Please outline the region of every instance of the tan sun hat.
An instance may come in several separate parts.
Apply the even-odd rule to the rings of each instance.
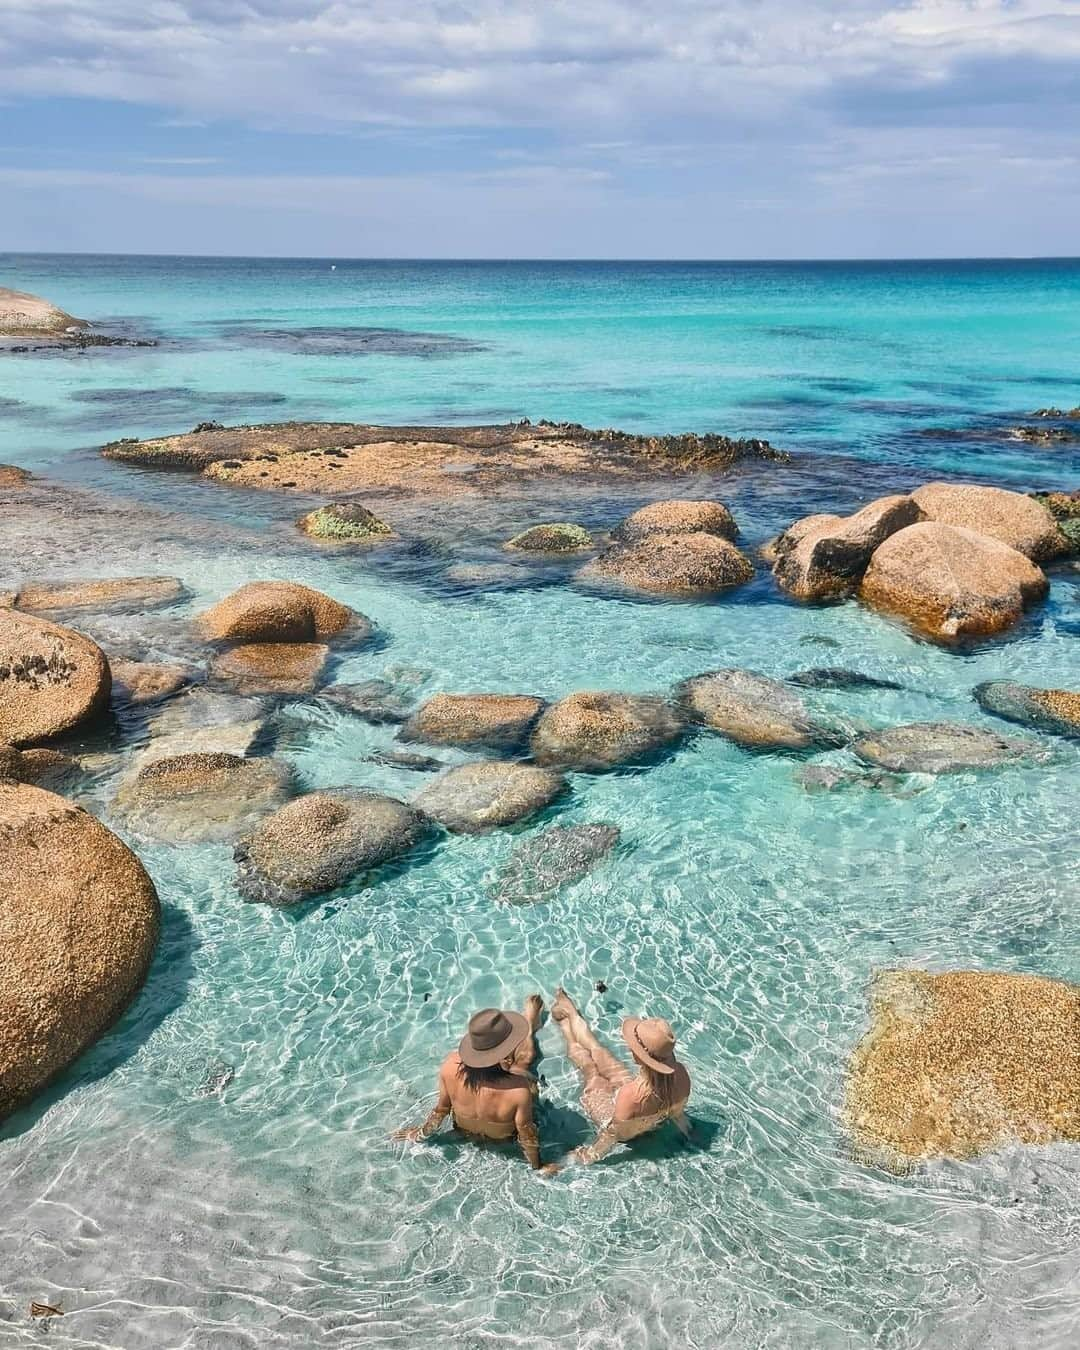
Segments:
[[[666,1020],[654,1018],[644,1019],[629,1017],[622,1022],[622,1035],[627,1045],[635,1056],[657,1072],[670,1075],[675,1072],[676,1063],[674,1054],[675,1036],[673,1029]]]
[[[469,1021],[467,1033],[460,1042],[458,1052],[463,1064],[472,1068],[483,1068],[492,1067],[511,1054],[530,1032],[529,1022],[520,1013],[489,1008],[476,1013]]]

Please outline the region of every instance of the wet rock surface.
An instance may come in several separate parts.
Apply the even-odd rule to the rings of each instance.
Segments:
[[[328,646],[318,643],[246,643],[216,654],[210,662],[209,673],[213,683],[246,695],[299,695],[312,693],[318,686],[330,654]]]
[[[1036,976],[972,971],[936,973],[914,970],[886,970],[875,976],[870,989],[870,1028],[852,1053],[843,1112],[857,1149],[869,1161],[901,1173],[918,1161],[944,1157],[963,1159],[1012,1143],[1037,1144],[1080,1139],[1080,1035],[1080,987]]]
[[[927,520],[967,529],[996,540],[1016,550],[1036,563],[1050,561],[1069,550],[1050,512],[1039,502],[1022,494],[1000,488],[970,484],[929,483],[911,493]]]
[[[679,704],[690,721],[715,731],[745,748],[769,750],[803,751],[837,746],[845,739],[840,733],[817,722],[802,699],[785,684],[751,671],[729,668],[702,674],[682,682],[676,689]]]
[[[0,740],[19,747],[50,739],[88,722],[105,709],[109,700],[111,680],[108,662],[99,647],[83,635],[34,616],[0,608]]]
[[[739,529],[729,509],[722,502],[678,499],[671,499],[651,503],[632,513],[621,521],[612,532],[612,539],[622,544],[631,544],[655,533],[677,534],[707,533],[732,542],[738,537]]]
[[[1080,737],[1080,691],[1040,688],[1007,681],[990,681],[976,686],[974,696],[981,707],[990,714],[1046,732],[1067,737]]]
[[[821,516],[806,518],[777,540],[775,546],[774,576],[783,589],[797,598],[807,600],[839,599],[853,594],[875,551],[888,537],[922,519],[922,511],[912,496],[896,495],[875,500],[848,518]]]
[[[438,758],[400,750],[382,750],[367,756],[367,762],[378,764],[387,767],[422,773],[438,772],[448,767],[447,762]]]
[[[621,832],[617,826],[598,823],[554,826],[518,845],[500,874],[495,891],[495,898],[508,903],[527,904],[549,899],[559,891],[588,875],[607,857],[619,842]]]
[[[831,690],[851,691],[865,689],[898,690],[904,687],[899,683],[878,677],[869,676],[857,671],[836,667],[816,667],[796,672],[786,677],[787,683],[801,687]]]
[[[562,775],[545,768],[515,763],[490,761],[469,763],[450,769],[422,791],[414,800],[415,806],[450,831],[457,833],[480,833],[529,818],[551,804],[567,787]]]
[[[348,543],[374,543],[388,541],[396,537],[391,527],[359,503],[341,502],[326,505],[304,515],[298,523],[302,532],[312,538]]]
[[[76,610],[80,609],[103,610],[116,607],[134,607],[140,610],[172,604],[184,598],[187,593],[179,577],[144,576],[30,583],[19,589],[17,603],[20,609],[37,612]]]
[[[285,805],[261,823],[254,833],[236,846],[237,886],[244,900],[286,907],[337,888],[362,873],[405,854],[420,841],[430,824],[420,812],[397,799],[374,792],[338,789],[307,794]]]
[[[366,619],[318,591],[294,582],[280,581],[260,581],[247,584],[199,616],[198,623],[203,635],[213,640],[241,643],[307,643],[334,638],[348,631],[356,641],[370,633],[370,625]]]
[[[504,546],[508,551],[549,554],[570,554],[594,548],[593,536],[581,526],[568,523],[547,523],[533,526],[512,537]]]
[[[32,786],[0,781],[0,830],[6,873],[0,923],[0,1120],[31,1098],[113,1025],[142,985],[155,950],[159,928],[159,902],[150,879],[134,854],[92,816],[60,797]]]
[[[219,752],[244,757],[251,752],[264,734],[267,720],[267,701],[195,686],[184,691],[148,713],[151,742],[136,756],[132,768],[137,769],[154,760],[194,751],[209,753]]]
[[[32,477],[28,471],[17,466],[5,464],[0,464],[0,489],[16,491],[28,484]]]
[[[648,534],[633,544],[613,546],[585,565],[575,574],[579,580],[590,585],[614,585],[633,590],[677,596],[705,596],[715,594],[751,580],[754,574],[753,564],[733,543],[716,535],[698,532],[678,534],[657,532]]]
[[[414,711],[415,695],[401,689],[391,681],[380,678],[373,678],[366,681],[327,685],[319,691],[319,697],[346,710],[367,721],[377,724],[400,724],[406,722]]]
[[[437,694],[427,701],[406,722],[400,733],[401,739],[441,745],[511,749],[521,744],[546,706],[545,700],[533,695],[487,694]]]
[[[114,702],[138,707],[161,702],[171,697],[190,684],[197,682],[201,675],[197,670],[180,664],[134,661],[109,655],[109,662],[112,675],[112,694]]]
[[[938,774],[995,768],[1024,759],[1037,751],[1037,747],[1027,739],[1010,738],[970,725],[939,722],[925,722],[892,727],[860,736],[851,747],[859,759],[893,772]]]
[[[230,839],[250,820],[279,806],[293,793],[292,769],[284,762],[268,758],[245,758],[222,752],[191,752],[158,759],[146,764],[122,784],[114,805],[130,829],[147,836],[178,842],[192,842]]]
[[[49,748],[41,748],[20,750],[8,744],[0,743],[0,779],[42,787],[57,792],[69,784],[80,771],[79,761],[66,753]]]
[[[666,699],[656,696],[589,691],[580,691],[554,704],[545,711],[537,724],[530,741],[532,755],[538,763],[562,768],[596,772],[647,758],[678,740],[684,729],[683,719]]]
[[[919,789],[908,784],[904,778],[885,771],[861,769],[850,769],[832,765],[809,764],[801,767],[797,775],[797,781],[807,792],[830,792],[848,789],[879,791],[887,795],[902,798],[916,795]]]

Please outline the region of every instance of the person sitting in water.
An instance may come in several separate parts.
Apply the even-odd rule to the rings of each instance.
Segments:
[[[686,1068],[674,1058],[675,1036],[669,1023],[661,1019],[624,1018],[621,1033],[639,1070],[636,1076],[595,1036],[570,998],[560,986],[550,1012],[563,1031],[571,1060],[584,1077],[581,1101],[589,1117],[601,1128],[593,1144],[575,1151],[575,1158],[587,1164],[602,1158],[617,1142],[625,1142],[654,1130],[670,1119],[686,1139],[693,1141],[693,1128],[684,1111],[692,1088]]]
[[[536,1055],[535,1035],[544,1008],[540,995],[531,995],[525,1002],[523,1014],[488,1008],[474,1014],[456,1051],[449,1053],[439,1072],[437,1103],[422,1125],[398,1131],[395,1138],[417,1141],[432,1135],[452,1112],[454,1129],[475,1139],[506,1140],[516,1136],[530,1167],[549,1173],[559,1170],[557,1164],[541,1164],[539,1137],[533,1114],[533,1100],[538,1088],[530,1069]]]

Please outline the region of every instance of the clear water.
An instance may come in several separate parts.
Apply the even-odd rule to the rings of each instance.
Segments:
[[[1047,737],[1048,761],[980,776],[913,779],[902,796],[860,789],[807,793],[790,757],[748,755],[704,736],[647,770],[573,780],[569,801],[521,831],[443,840],[408,863],[290,914],[239,903],[228,848],[135,842],[165,903],[164,939],[148,985],[127,1017],[40,1102],[0,1130],[0,1344],[37,1344],[29,1300],[61,1304],[49,1342],[79,1347],[534,1346],[1072,1346],[1080,1333],[1080,1148],[1018,1149],[897,1179],[852,1162],[838,1117],[845,1059],[864,1026],[866,980],[881,965],[975,966],[1080,979],[1080,747]],[[844,665],[900,681],[903,690],[807,695],[817,707],[859,725],[941,717],[989,725],[969,693],[984,678],[1080,688],[1076,571],[1055,571],[1050,602],[1009,641],[957,654],[930,647],[854,604],[814,611],[783,602],[766,577],[717,604],[630,603],[579,593],[556,571],[523,588],[447,586],[448,563],[497,559],[496,541],[539,512],[605,525],[640,499],[567,490],[563,499],[401,516],[427,542],[358,559],[301,546],[290,525],[298,504],[104,463],[92,452],[106,438],[184,429],[205,418],[471,421],[529,415],[656,430],[711,429],[762,435],[798,453],[793,466],[751,468],[722,487],[752,547],[795,516],[947,472],[1028,487],[1076,486],[1076,454],[1007,442],[1000,433],[1039,405],[1080,403],[1080,263],[818,266],[375,264],[0,256],[0,279],[127,331],[159,335],[161,347],[5,357],[0,364],[0,461],[26,464],[89,494],[102,513],[72,509],[48,538],[3,521],[1,578],[167,571],[183,577],[193,597],[175,612],[107,621],[158,632],[252,576],[288,576],[325,589],[378,620],[385,644],[344,658],[335,679],[390,674],[418,690],[521,690],[555,697],[583,686],[643,691],[727,663],[779,675],[810,665]],[[418,1147],[390,1143],[389,1132],[427,1112],[438,1062],[473,1010],[563,982],[608,1038],[626,1011],[667,1016],[677,1027],[707,1148],[689,1153],[664,1133],[599,1165],[537,1180],[516,1157],[443,1139]],[[498,871],[516,842],[554,820],[616,822],[624,841],[614,858],[546,904],[495,903]],[[278,741],[310,787],[350,782],[410,794],[425,778],[366,761],[394,732],[305,704]],[[553,1025],[540,1034],[548,1089],[542,1129],[552,1155],[585,1138],[574,1075]],[[454,337],[365,354],[324,330],[357,325]],[[115,778],[107,768],[84,799],[108,821]],[[299,344],[259,330],[322,329]],[[219,1093],[201,1089],[225,1065],[234,1077]]]

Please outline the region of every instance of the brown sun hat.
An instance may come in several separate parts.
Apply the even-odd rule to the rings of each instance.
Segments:
[[[517,1012],[488,1008],[478,1012],[470,1019],[467,1032],[459,1044],[458,1052],[462,1063],[471,1068],[483,1068],[492,1067],[511,1054],[530,1032],[529,1024],[525,1017]]]
[[[675,1035],[671,1026],[666,1020],[654,1018],[644,1019],[629,1017],[622,1022],[622,1034],[625,1042],[635,1056],[657,1072],[670,1075],[675,1072],[676,1063],[674,1053]]]

